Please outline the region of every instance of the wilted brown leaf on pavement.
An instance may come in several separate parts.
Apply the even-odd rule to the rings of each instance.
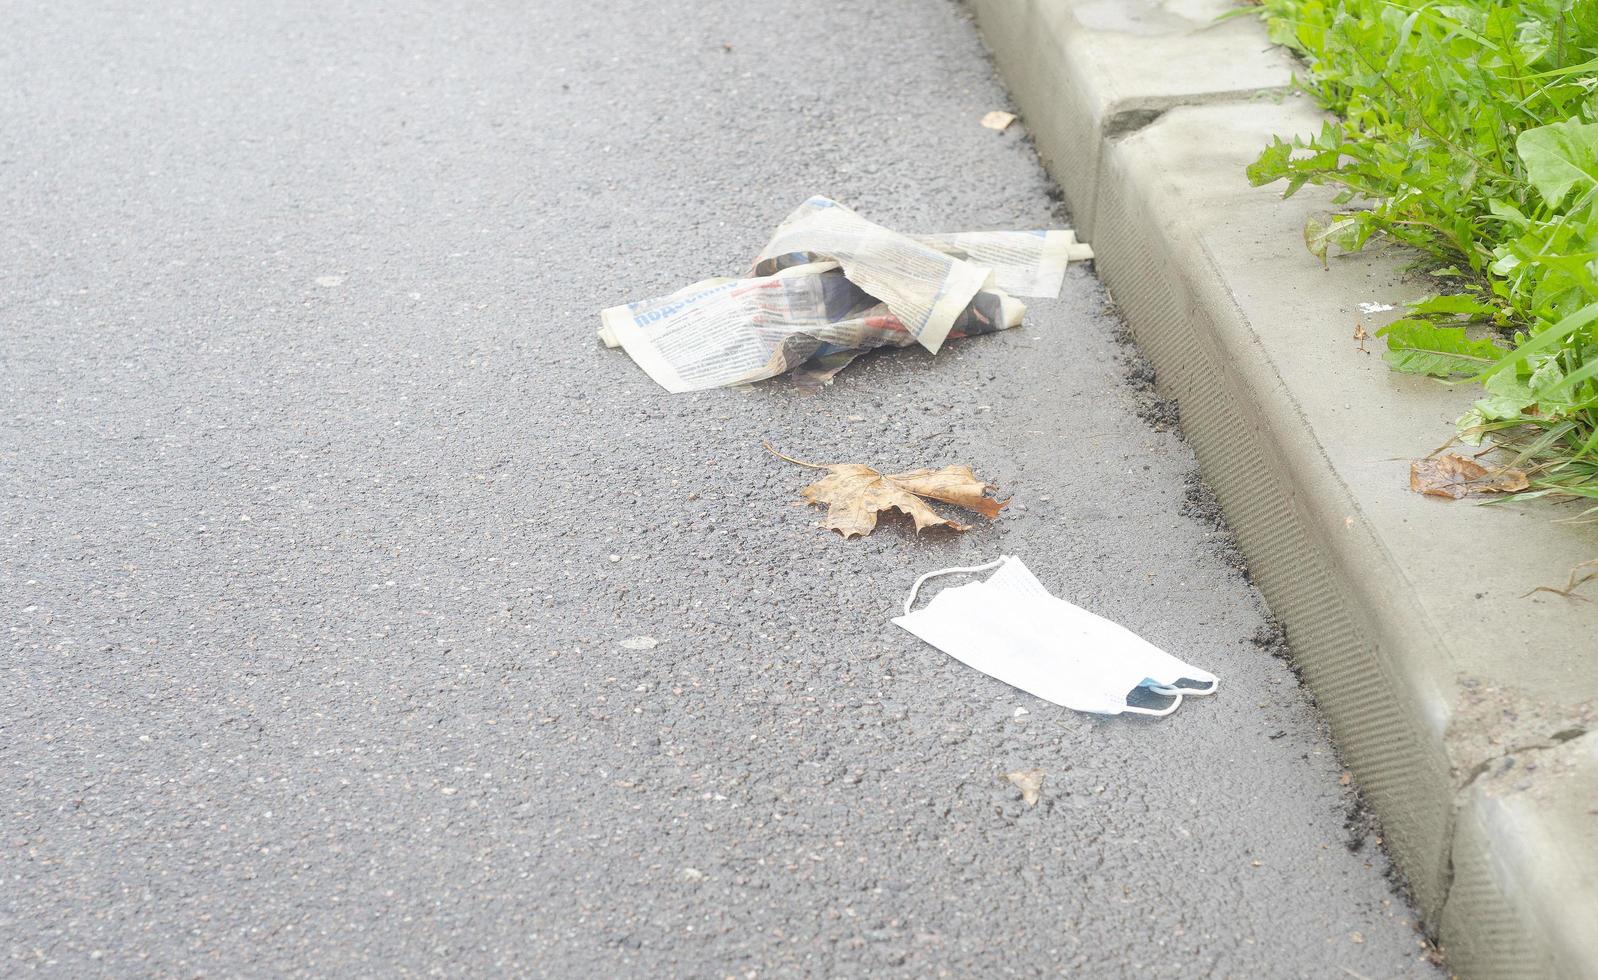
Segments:
[[[1526,489],[1529,484],[1524,471],[1512,468],[1489,469],[1474,461],[1455,454],[1447,454],[1442,456],[1412,461],[1410,482],[1413,492],[1459,499],[1468,495],[1501,492],[1514,492]]]
[[[1033,806],[1039,801],[1041,788],[1045,775],[1043,769],[1031,769],[1007,773],[1004,778],[1021,790],[1023,801],[1029,806]]]
[[[803,489],[803,500],[829,508],[823,525],[848,538],[872,533],[880,513],[895,509],[913,518],[918,532],[928,527],[944,527],[963,532],[969,527],[939,515],[922,498],[954,504],[993,519],[1007,503],[984,496],[996,487],[979,479],[968,466],[947,466],[937,470],[922,468],[905,473],[884,475],[877,470],[861,464],[815,465],[788,457],[766,444],[765,448],[786,461],[810,468],[826,470],[828,475]]]

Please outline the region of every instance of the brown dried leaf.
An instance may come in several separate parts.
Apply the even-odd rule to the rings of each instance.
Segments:
[[[1523,471],[1508,467],[1491,470],[1472,460],[1455,454],[1446,455],[1411,462],[1410,488],[1416,492],[1456,499],[1475,494],[1521,491],[1530,486],[1527,476]]]
[[[947,466],[937,470],[923,468],[885,478],[917,496],[952,504],[978,512],[990,520],[996,518],[1008,501],[998,501],[984,496],[985,491],[996,488],[979,479],[970,466]]]
[[[1041,787],[1045,777],[1043,769],[1030,769],[1006,773],[1005,779],[1020,789],[1023,801],[1029,806],[1035,806],[1040,798]]]
[[[996,487],[979,479],[969,466],[947,466],[937,470],[923,468],[901,474],[885,475],[863,464],[837,464],[818,466],[787,457],[766,444],[767,449],[785,460],[811,468],[827,470],[827,476],[803,489],[803,500],[829,508],[823,525],[847,538],[869,534],[874,530],[880,513],[895,509],[913,518],[918,533],[928,527],[946,527],[954,531],[965,531],[970,527],[943,517],[930,507],[922,498],[954,504],[993,519],[1009,501],[998,501],[984,495]]]

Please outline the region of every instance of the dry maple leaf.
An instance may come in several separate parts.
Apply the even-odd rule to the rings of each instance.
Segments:
[[[1472,460],[1458,455],[1448,454],[1443,456],[1413,461],[1411,465],[1410,484],[1414,492],[1457,499],[1474,494],[1521,491],[1529,486],[1527,475],[1521,470],[1506,467],[1501,469],[1491,470]]]
[[[895,509],[913,518],[918,533],[928,527],[943,526],[955,531],[965,531],[969,527],[939,515],[922,498],[949,503],[975,511],[991,519],[1009,502],[987,498],[985,494],[996,487],[979,479],[969,466],[947,466],[937,470],[922,468],[905,473],[887,475],[862,464],[813,465],[790,457],[763,443],[766,449],[785,461],[809,468],[826,470],[829,475],[803,489],[803,500],[829,508],[823,525],[848,538],[872,533],[881,512]]]

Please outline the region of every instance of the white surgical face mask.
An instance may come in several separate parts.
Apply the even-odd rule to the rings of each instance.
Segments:
[[[1174,711],[1184,697],[1211,694],[1216,688],[1217,678],[1156,648],[1128,630],[1050,594],[1017,557],[1006,556],[985,565],[941,570],[920,576],[905,603],[905,614],[892,621],[971,667],[1046,700],[1078,710],[1104,714],[1134,713],[1160,716]],[[999,569],[989,579],[942,590],[921,609],[912,611],[920,587],[929,577]]]

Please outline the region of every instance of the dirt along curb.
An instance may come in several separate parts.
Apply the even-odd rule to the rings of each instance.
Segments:
[[[1400,304],[1427,291],[1408,271],[1414,256],[1396,248],[1333,259],[1326,268],[1301,245],[1305,216],[1330,206],[1330,194],[1309,187],[1284,203],[1277,188],[1249,188],[1243,172],[1272,134],[1312,133],[1324,119],[1310,102],[1290,92],[1294,64],[1251,18],[1215,24],[1227,0],[971,0],[979,25],[1044,159],[1065,193],[1080,234],[1095,247],[1097,268],[1156,368],[1160,392],[1180,405],[1182,424],[1273,612],[1284,622],[1295,659],[1332,726],[1340,750],[1382,823],[1386,844],[1408,879],[1421,912],[1459,975],[1489,977],[1598,977],[1585,941],[1598,912],[1598,604],[1530,590],[1562,583],[1572,565],[1598,556],[1598,528],[1559,522],[1578,510],[1541,501],[1480,506],[1410,493],[1407,463],[1448,439],[1454,418],[1480,393],[1388,371],[1373,342],[1356,342],[1356,322],[1372,333],[1397,312],[1365,313],[1360,304]]]

